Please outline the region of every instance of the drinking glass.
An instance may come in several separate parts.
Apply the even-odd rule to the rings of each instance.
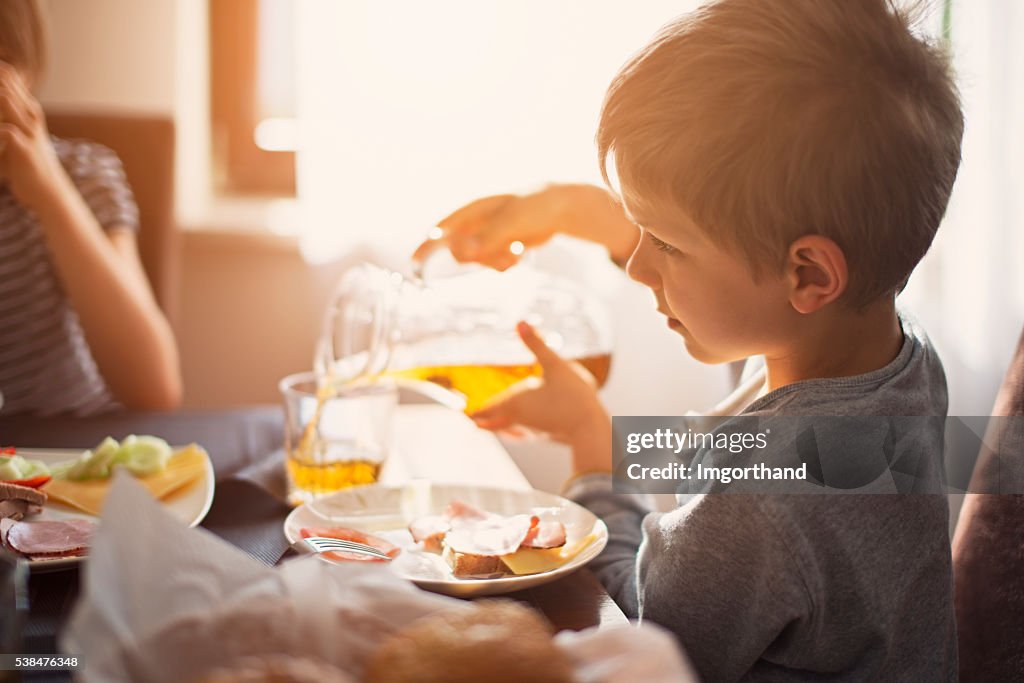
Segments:
[[[278,384],[283,396],[285,414],[286,464],[290,504],[298,505],[348,487],[375,483],[391,448],[398,393],[393,383],[382,381],[344,384],[335,380],[328,383],[313,371],[287,376]]]

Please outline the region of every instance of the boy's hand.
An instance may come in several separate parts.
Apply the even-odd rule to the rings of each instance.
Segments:
[[[14,196],[24,206],[38,210],[51,198],[53,193],[67,177],[51,143],[41,106],[28,90],[22,78],[16,69],[7,63],[0,62],[0,178],[9,185]]]
[[[494,399],[492,403],[470,416],[480,427],[491,430],[507,430],[522,426],[549,433],[554,439],[573,446],[594,444],[596,435],[610,434],[609,420],[597,396],[596,382],[587,370],[577,363],[566,361],[548,347],[533,328],[524,321],[516,327],[520,337],[536,357],[542,369],[543,378],[529,378],[511,387]],[[598,461],[582,465],[577,462],[577,469],[609,469],[611,455],[593,453],[586,456]]]

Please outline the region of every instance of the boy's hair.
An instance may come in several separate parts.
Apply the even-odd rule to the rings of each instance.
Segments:
[[[804,234],[821,234],[837,242],[846,257],[851,278],[843,300],[856,309],[897,292],[927,251],[946,208],[959,164],[963,122],[958,95],[945,53],[911,34],[912,19],[887,0],[720,0],[672,22],[623,67],[610,86],[603,105],[597,139],[601,169],[608,183],[608,154],[612,154],[622,187],[634,205],[687,214],[717,243],[734,250],[750,264],[754,275],[783,266],[790,243]]]
[[[34,81],[38,81],[45,70],[47,59],[47,37],[42,15],[36,0],[0,0],[0,59],[25,72]]]

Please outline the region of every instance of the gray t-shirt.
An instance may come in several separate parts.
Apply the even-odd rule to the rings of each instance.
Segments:
[[[651,512],[637,496],[613,493],[609,477],[591,475],[576,481],[567,494],[603,518],[609,529],[609,545],[590,566],[628,615],[672,629],[706,681],[956,680],[957,662],[946,496],[932,494],[826,495],[714,494],[690,496],[681,507],[665,514]],[[857,377],[811,380],[788,385],[754,400],[740,415],[897,416],[946,416],[947,388],[941,364],[922,329],[903,317],[904,343],[897,357],[884,368]],[[933,453],[937,468],[942,456],[941,430],[923,430],[912,437],[922,453]],[[855,458],[863,446],[857,433],[837,435],[825,441]]]

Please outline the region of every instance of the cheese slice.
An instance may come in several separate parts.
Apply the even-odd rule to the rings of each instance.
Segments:
[[[164,471],[144,477],[138,477],[137,481],[146,487],[156,499],[161,499],[176,491],[180,490],[200,479],[205,474],[208,455],[203,448],[195,444],[191,444],[176,451],[168,461]],[[111,486],[112,478],[79,481],[63,480],[54,479],[41,488],[51,499],[97,516],[101,513],[103,504]]]
[[[570,561],[597,538],[593,533],[575,542],[558,548],[542,549],[522,548],[514,553],[501,556],[503,562],[513,574],[520,575],[537,574],[553,570],[564,565]]]

